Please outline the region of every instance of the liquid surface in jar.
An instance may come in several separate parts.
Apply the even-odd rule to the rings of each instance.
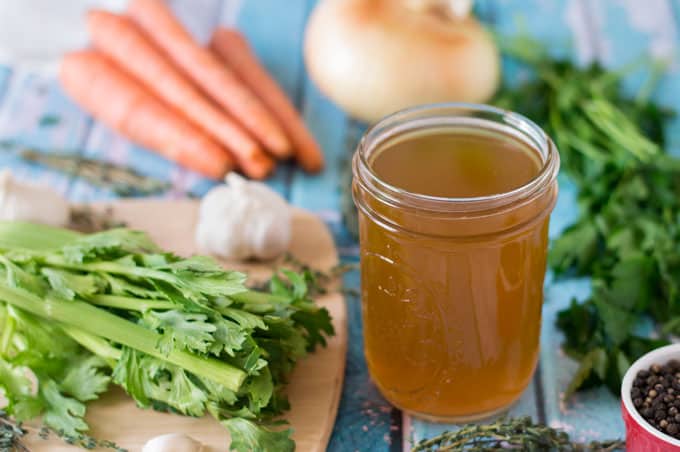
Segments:
[[[541,165],[540,157],[535,150],[508,137],[482,133],[452,133],[427,131],[422,133],[399,136],[384,144],[382,149],[370,162],[371,167],[381,180],[395,187],[414,193],[438,197],[468,198],[504,193],[520,187],[538,175]]]
[[[412,232],[415,223],[422,230],[437,230],[436,235],[414,234],[395,228],[385,228],[364,212],[360,213],[362,298],[366,357],[372,378],[389,401],[403,410],[438,420],[461,420],[484,416],[506,407],[519,398],[531,379],[538,359],[544,272],[546,267],[548,219],[556,194],[555,185],[534,201],[493,220],[503,224],[507,221],[520,226],[497,232],[489,227],[488,217],[447,222],[439,218],[418,217],[407,225],[398,223],[418,214],[407,214],[397,206],[370,204],[381,216]],[[509,136],[485,131],[448,133],[428,130],[397,137],[380,145],[368,162],[375,175],[394,187],[429,196],[464,198],[506,193],[522,186],[537,176],[543,163],[537,151]]]

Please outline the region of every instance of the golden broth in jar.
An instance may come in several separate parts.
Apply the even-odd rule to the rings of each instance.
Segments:
[[[548,219],[557,193],[555,178],[559,161],[553,145],[537,127],[524,118],[484,106],[454,105],[419,108],[392,116],[369,131],[356,154],[354,164],[354,194],[359,213],[364,331],[366,356],[371,376],[387,399],[399,408],[426,418],[457,421],[485,417],[509,406],[518,398],[531,379],[538,357],[543,282],[546,264]]]

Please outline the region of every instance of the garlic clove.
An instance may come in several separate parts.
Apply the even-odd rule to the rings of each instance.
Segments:
[[[201,251],[211,253],[227,259],[242,260],[253,258],[268,260],[279,256],[288,249],[291,238],[292,218],[289,206],[283,198],[263,183],[246,180],[236,174],[229,174],[225,180],[226,184],[214,188],[203,198],[199,211],[199,219],[196,231],[196,243]]]
[[[172,433],[155,437],[148,441],[143,447],[142,452],[201,452],[203,448],[202,444],[194,439],[184,434],[176,433]]]
[[[253,248],[252,252],[258,258],[264,260],[270,260],[282,254],[288,249],[291,239],[291,227],[282,227],[282,224],[291,224],[291,213],[289,207],[284,208],[274,208],[268,211],[266,216],[264,215],[253,229],[253,239],[252,237]]]

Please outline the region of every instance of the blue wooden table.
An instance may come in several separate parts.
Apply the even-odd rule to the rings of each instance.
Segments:
[[[263,61],[294,100],[327,155],[328,169],[319,176],[309,176],[293,166],[281,166],[269,183],[293,204],[315,211],[332,229],[344,261],[357,261],[357,247],[342,226],[340,212],[340,161],[348,156],[358,125],[321,95],[305,74],[301,53],[304,26],[315,0],[172,0],[172,6],[192,32],[203,41],[217,24],[238,25],[247,35]],[[663,104],[680,108],[680,84],[677,48],[680,26],[680,2],[667,0],[477,0],[479,15],[500,34],[511,36],[524,31],[542,40],[555,55],[570,56],[582,63],[596,59],[611,67],[619,67],[646,53],[675,59],[656,96]],[[212,183],[124,140],[96,122],[65,98],[57,83],[49,77],[40,77],[11,68],[0,68],[0,139],[10,139],[48,151],[62,150],[135,167],[138,171],[172,182],[171,196],[180,197],[190,193],[202,195]],[[579,394],[566,405],[560,397],[577,366],[560,352],[561,334],[554,329],[555,314],[574,296],[581,299],[589,294],[588,280],[549,281],[546,288],[541,359],[535,378],[511,414],[527,416],[563,428],[582,440],[623,437],[618,400],[602,388]],[[369,381],[363,356],[359,299],[348,299],[351,333],[343,397],[329,451],[408,451],[412,442],[451,427],[436,425],[411,418],[388,406]],[[75,177],[67,177],[21,161],[8,152],[0,153],[0,167],[10,167],[17,177],[53,187],[76,202],[115,198],[115,193],[93,187]],[[557,234],[576,217],[575,191],[567,181],[561,179],[561,193],[551,226],[551,234]],[[680,122],[672,127],[667,141],[676,152],[680,151]],[[625,82],[632,93],[642,83],[642,73],[632,73]],[[506,64],[505,79],[518,80],[527,76],[519,69]],[[347,286],[358,287],[358,274],[346,275]],[[60,118],[51,126],[40,125],[48,115]]]

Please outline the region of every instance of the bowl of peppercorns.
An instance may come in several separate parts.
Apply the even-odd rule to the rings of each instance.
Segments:
[[[621,392],[623,418],[626,428],[626,451],[663,452],[680,451],[680,344],[674,344],[653,350],[640,358],[629,368],[624,377]]]

